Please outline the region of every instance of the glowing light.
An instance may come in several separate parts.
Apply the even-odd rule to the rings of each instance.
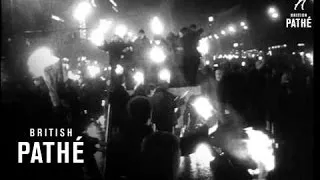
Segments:
[[[87,69],[90,77],[93,78],[97,76],[100,72],[100,68],[97,66],[93,65],[89,65],[88,67],[87,65]]]
[[[298,53],[302,56],[304,56],[305,53],[303,52]]]
[[[95,0],[91,0],[91,3],[93,7],[97,7],[97,4],[96,6]]]
[[[109,1],[113,6],[117,7],[117,4],[113,1],[115,0],[109,0]]]
[[[277,11],[275,7],[271,7],[268,9],[268,13],[271,14],[277,13]]]
[[[269,172],[275,168],[275,160],[274,151],[272,146],[273,144],[273,140],[268,137],[267,135],[260,131],[254,130],[251,128],[246,128],[245,131],[248,136],[248,140],[245,140],[247,149],[250,156],[258,165],[259,169],[265,171]]]
[[[101,106],[105,106],[106,102],[107,101],[103,100],[102,99]]]
[[[150,58],[153,62],[157,63],[161,63],[165,61],[166,57],[166,56],[162,48],[158,46],[155,46],[151,49],[150,54]]]
[[[156,45],[160,45],[161,41],[160,40],[156,40],[154,41]]]
[[[297,46],[301,47],[306,45],[303,43],[299,43],[298,42]]]
[[[104,41],[104,34],[98,29],[94,30],[93,30],[89,38],[89,39],[94,45],[99,46],[103,45]]]
[[[167,81],[165,82],[170,83],[171,78],[171,74],[169,70],[167,69],[162,69],[159,73],[159,79],[162,81]]]
[[[73,13],[73,17],[80,22],[81,22],[85,21],[87,17],[92,11],[92,7],[90,3],[85,1],[81,2],[80,2],[76,8]]]
[[[222,35],[226,35],[226,33],[223,29],[221,32]]]
[[[163,25],[158,17],[154,17],[151,21],[151,29],[154,34],[159,35],[163,33],[164,29]]]
[[[107,79],[102,76],[99,78],[103,81],[104,81],[106,80]]]
[[[241,64],[241,66],[244,66],[242,67],[246,66],[246,62],[243,61]]]
[[[219,65],[218,64],[214,64],[214,67],[219,67]]]
[[[76,74],[75,75],[72,71],[68,71],[68,75],[67,73],[68,78],[72,80],[77,81],[80,79],[80,75]]]
[[[132,32],[128,32],[127,34],[129,38],[133,38],[133,33]]]
[[[203,97],[198,97],[192,104],[193,107],[195,108],[196,112],[206,120],[208,120],[213,114],[213,113],[215,110],[207,98]]]
[[[279,16],[279,14],[278,13],[275,13],[271,14],[271,16],[273,19],[277,19]]]
[[[239,43],[235,43],[234,42],[233,47],[235,47],[235,48],[239,46]]]
[[[243,27],[246,31],[248,28],[248,26],[243,26]]]
[[[261,173],[259,169],[251,170],[253,169],[248,169],[249,174],[253,175],[257,175]]]
[[[260,56],[259,55],[258,60],[263,60],[263,58],[264,57]]]
[[[112,8],[115,12],[119,12],[119,10],[114,6],[112,6]]]
[[[121,65],[117,64],[116,67],[115,71],[117,75],[122,75],[124,71],[123,67]]]
[[[212,154],[212,152],[211,147],[207,144],[199,144],[197,148],[196,149],[195,153],[193,154],[196,158],[202,162],[209,162],[214,160],[215,158]]]
[[[208,19],[209,22],[213,22],[214,21],[214,17],[212,16],[211,15]]]
[[[64,22],[64,20],[57,16],[53,15],[51,15],[51,17],[52,19],[57,21]]]
[[[215,132],[218,128],[218,123],[215,124],[215,125],[210,128],[209,127],[208,134],[209,135],[210,135]]]
[[[207,65],[211,64],[210,63],[210,61],[206,60],[205,63]]]
[[[228,31],[232,33],[235,33],[236,32],[236,28],[233,26],[231,24],[228,28]]]
[[[219,36],[216,34],[214,34],[215,39],[219,39]]]
[[[246,26],[246,23],[242,21],[243,22],[240,22],[241,27],[242,26]]]
[[[46,68],[58,62],[59,60],[59,58],[55,57],[52,53],[50,49],[46,47],[41,47],[32,53],[30,57],[28,59],[28,67],[30,72],[36,77],[44,76],[44,74],[45,68]]]
[[[199,43],[197,48],[198,52],[200,52],[202,55],[206,55],[209,51],[209,43],[207,38],[203,38],[199,40]]]
[[[133,78],[135,82],[139,85],[144,83],[144,74],[141,72],[137,71],[134,75]]]
[[[313,53],[312,52],[310,53],[306,53],[305,55],[312,66],[313,64]]]
[[[121,24],[117,26],[116,25],[115,31],[115,35],[117,35],[122,38],[127,34],[127,27],[125,25]]]

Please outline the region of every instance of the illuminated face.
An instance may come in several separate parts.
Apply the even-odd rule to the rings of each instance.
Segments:
[[[219,81],[222,79],[223,73],[221,70],[216,70],[215,73],[216,80]]]

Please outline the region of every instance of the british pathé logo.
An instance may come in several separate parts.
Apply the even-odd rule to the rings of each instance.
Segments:
[[[312,28],[312,20],[311,16],[304,12],[300,13],[302,12],[293,12],[295,13],[290,13],[290,18],[286,18],[286,27],[289,28]],[[299,8],[303,11],[305,10],[305,6],[306,0],[298,0],[297,3],[294,4],[294,11],[297,11]]]

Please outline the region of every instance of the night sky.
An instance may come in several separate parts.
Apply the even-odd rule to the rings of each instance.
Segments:
[[[119,13],[115,13],[111,7],[111,3],[107,0],[95,0],[98,8],[88,21],[89,26],[93,26],[97,22],[99,18],[111,17],[119,22],[127,24],[132,30],[137,31],[141,28],[145,29],[148,34],[149,20],[155,15],[161,17],[167,26],[167,32],[172,31],[176,32],[183,27],[194,23],[202,27],[206,26],[208,16],[213,15],[216,17],[221,17],[221,19],[217,18],[216,27],[225,26],[225,23],[235,21],[240,18],[244,18],[248,22],[250,30],[250,35],[255,45],[260,46],[266,44],[274,44],[288,42],[299,42],[303,41],[311,44],[313,40],[313,34],[311,29],[285,29],[285,19],[289,14],[293,12],[294,0],[156,0],[114,0],[118,5]],[[72,17],[72,9],[77,0],[13,0],[14,4],[14,16],[15,18],[14,31],[10,30],[10,11],[9,0],[2,0],[2,25],[3,33],[20,32],[26,30],[47,29],[52,28],[52,22],[48,21],[51,12],[63,18],[66,22],[63,27],[68,28],[77,26]],[[275,5],[279,8],[281,19],[276,22],[272,21],[266,14],[268,5]],[[308,0],[305,5],[306,10],[309,14],[313,13],[313,3]]]

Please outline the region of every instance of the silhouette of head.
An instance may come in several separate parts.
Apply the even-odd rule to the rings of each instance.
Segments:
[[[141,165],[142,171],[142,179],[151,179],[172,180],[177,179],[178,170],[179,166],[180,158],[180,145],[179,141],[177,137],[170,133],[164,132],[157,132],[150,135],[145,138],[142,144],[142,161]]]
[[[152,108],[148,98],[143,96],[137,96],[133,98],[128,102],[128,107],[127,105],[129,116],[131,119],[137,121],[134,123],[139,123],[137,124],[142,125],[146,124],[151,116],[151,112]]]

